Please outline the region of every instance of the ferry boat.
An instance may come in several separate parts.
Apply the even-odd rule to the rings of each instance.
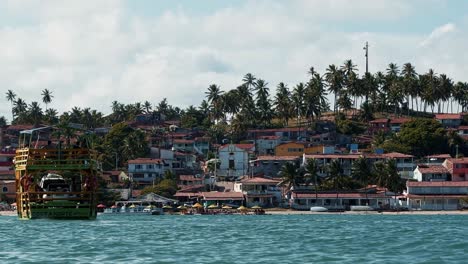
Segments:
[[[88,148],[75,146],[62,147],[61,143],[56,146],[49,145],[42,148],[35,147],[39,138],[40,132],[51,127],[20,131],[19,147],[16,151],[14,163],[17,195],[16,199],[18,218],[23,219],[48,218],[69,219],[95,219],[97,214],[96,204],[97,200],[97,177],[101,170],[100,165],[96,160],[97,154]]]

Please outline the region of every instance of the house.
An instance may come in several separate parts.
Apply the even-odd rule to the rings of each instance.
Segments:
[[[197,186],[204,185],[204,177],[192,175],[179,175],[178,180],[178,186],[183,187],[193,186]]]
[[[166,170],[169,170],[169,168],[166,168],[164,161],[162,159],[142,158],[131,160],[128,161],[128,172],[130,179],[139,183],[148,184],[152,183],[159,178],[161,178]]]
[[[330,192],[325,193],[319,192],[317,193],[309,191],[299,190],[293,190],[290,195],[290,204],[292,208],[300,210],[310,210],[311,207],[316,206],[324,207],[330,209],[335,209],[350,210],[352,206],[370,206],[374,208],[380,208],[388,206],[390,204],[394,194],[382,192],[370,193],[354,192],[345,193],[345,192],[334,193]]]
[[[261,137],[264,136],[277,136],[279,137],[281,141],[285,141],[298,140],[304,139],[308,137],[309,131],[305,128],[297,127],[295,128],[284,128],[262,129],[252,129],[247,131],[247,138],[253,139],[256,140]]]
[[[341,165],[343,172],[343,174],[347,176],[351,175],[351,171],[352,163],[356,160],[362,156],[358,154],[315,154],[309,155],[303,154],[302,166],[306,164],[308,159],[315,159],[319,167],[318,176],[323,177],[327,176],[328,173],[327,170],[333,160],[338,160]]]
[[[219,207],[223,204],[237,205],[238,206],[242,205],[244,200],[244,196],[243,193],[239,192],[201,192],[200,195],[200,199],[204,202],[204,206],[207,207],[207,206],[213,204],[217,204]]]
[[[402,124],[406,123],[411,121],[413,119],[407,118],[394,118],[389,121],[390,126],[390,130],[395,133],[400,132]]]
[[[415,156],[406,154],[395,152],[391,152],[393,153],[386,153],[381,155],[386,159],[394,159],[396,162],[397,169],[399,174],[401,178],[406,179],[412,179],[414,176],[414,170],[416,166],[414,162],[414,157]]]
[[[173,150],[187,152],[193,152],[194,150],[194,140],[182,139],[174,139],[173,142]]]
[[[298,164],[301,158],[297,156],[258,156],[256,160],[250,162],[254,165],[253,170],[253,175],[263,174],[267,178],[279,177],[277,176],[283,166],[287,163],[291,163]]]
[[[372,135],[373,134],[377,133],[379,131],[388,132],[390,129],[389,123],[389,119],[387,118],[383,118],[379,119],[376,119],[369,122],[369,124],[368,133]]]
[[[305,147],[305,143],[299,142],[287,142],[289,143],[284,143],[279,145],[275,147],[275,155],[278,156],[296,156],[296,157],[300,156],[304,154]]]
[[[468,158],[464,157],[466,158],[454,158],[446,159],[444,163],[442,164],[445,166],[452,176],[452,181],[468,181]]]
[[[443,127],[450,128],[457,128],[461,125],[463,118],[462,114],[436,114],[435,117],[435,119],[441,123]]]
[[[257,205],[264,207],[271,207],[279,203],[281,199],[281,189],[277,186],[280,181],[276,180],[258,177],[244,179],[234,185],[234,191],[243,193],[245,197],[246,205],[249,207]]]
[[[260,136],[256,141],[256,149],[258,154],[261,155],[273,155],[275,151],[275,147],[279,145],[281,143],[280,136]]]
[[[457,130],[458,130],[458,135],[464,139],[466,141],[468,141],[468,126],[459,126]]]
[[[250,156],[254,154],[255,148],[254,144],[229,144],[220,147],[218,151],[218,157],[220,161],[220,165],[216,173],[216,177],[221,180],[226,179],[239,179],[241,176],[248,175],[249,169],[249,164]]]
[[[442,165],[433,165],[419,164],[414,171],[414,178],[418,181],[449,181],[451,180],[451,176],[447,168]]]
[[[196,137],[194,140],[194,145],[193,147],[195,151],[199,154],[204,155],[206,156],[208,153],[210,149],[210,142],[211,138],[209,137]]]
[[[460,209],[464,199],[468,199],[468,181],[420,181],[416,182],[412,181],[407,181],[407,190],[406,195],[408,208],[412,210],[455,210]]]
[[[337,137],[336,132],[327,132],[325,133],[317,134],[310,137],[310,142],[311,140],[312,144],[326,145],[333,145],[336,143],[337,139]]]

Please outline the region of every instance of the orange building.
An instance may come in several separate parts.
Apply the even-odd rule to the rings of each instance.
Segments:
[[[287,143],[281,144],[275,147],[275,156],[300,156],[304,154],[305,147],[304,143],[288,142],[290,143]]]

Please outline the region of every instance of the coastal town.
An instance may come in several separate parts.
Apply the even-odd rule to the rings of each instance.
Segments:
[[[392,63],[379,84],[373,75],[366,73],[361,79],[354,73],[355,67],[350,60],[340,68],[331,65],[324,77],[310,69],[308,82],[299,84],[292,89],[280,82],[274,101],[269,98],[268,82],[246,73],[239,88],[224,92],[216,85],[209,86],[206,97],[199,107],[190,106],[186,110],[171,106],[166,99],[154,105],[148,102],[125,105],[116,101],[112,103],[112,113],[106,116],[96,110],[75,108],[59,116],[56,110],[48,107],[44,112],[36,101],[28,105],[11,90],[6,93],[6,99],[12,103],[12,121],[9,125],[3,116],[0,130],[0,182],[2,207],[5,211],[14,208],[16,196],[14,159],[21,131],[39,131],[30,143],[36,148],[69,148],[86,146],[97,151],[103,167],[99,182],[100,194],[98,201],[101,209],[118,207],[157,200],[160,207],[175,208],[190,208],[194,205],[204,213],[209,209],[236,208],[309,210],[316,208],[332,211],[367,210],[460,210],[468,207],[468,135],[467,88],[465,83],[455,83],[442,74],[436,77],[432,71],[418,77],[415,73],[409,73],[413,66],[405,64],[401,76]],[[409,85],[428,89],[434,84],[446,90],[451,96],[429,99],[425,93],[406,95],[404,88]],[[52,102],[52,92],[46,89],[42,93],[42,101],[46,106]],[[402,88],[398,101],[391,99],[393,86]],[[328,91],[335,96],[334,109],[330,109],[326,95]]]

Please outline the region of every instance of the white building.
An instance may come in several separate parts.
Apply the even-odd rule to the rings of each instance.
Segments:
[[[277,186],[280,181],[265,178],[257,177],[252,178],[248,178],[234,184],[234,192],[241,192],[244,194],[246,201],[246,205],[249,207],[257,205],[264,207],[270,207],[277,204],[281,201],[281,188]]]
[[[218,155],[220,162],[220,167],[216,170],[216,175],[218,179],[237,179],[244,175],[248,175],[249,169],[249,161],[250,155],[252,155],[255,149],[254,144],[229,144],[223,146],[219,148]]]
[[[167,167],[162,159],[140,158],[139,159],[129,160],[128,163],[128,173],[131,180],[141,183],[150,183],[159,178],[163,176],[165,171],[171,169]]]
[[[414,210],[455,210],[460,209],[463,199],[468,199],[468,181],[420,181],[422,182],[407,181],[407,195],[406,193],[408,208]]]

